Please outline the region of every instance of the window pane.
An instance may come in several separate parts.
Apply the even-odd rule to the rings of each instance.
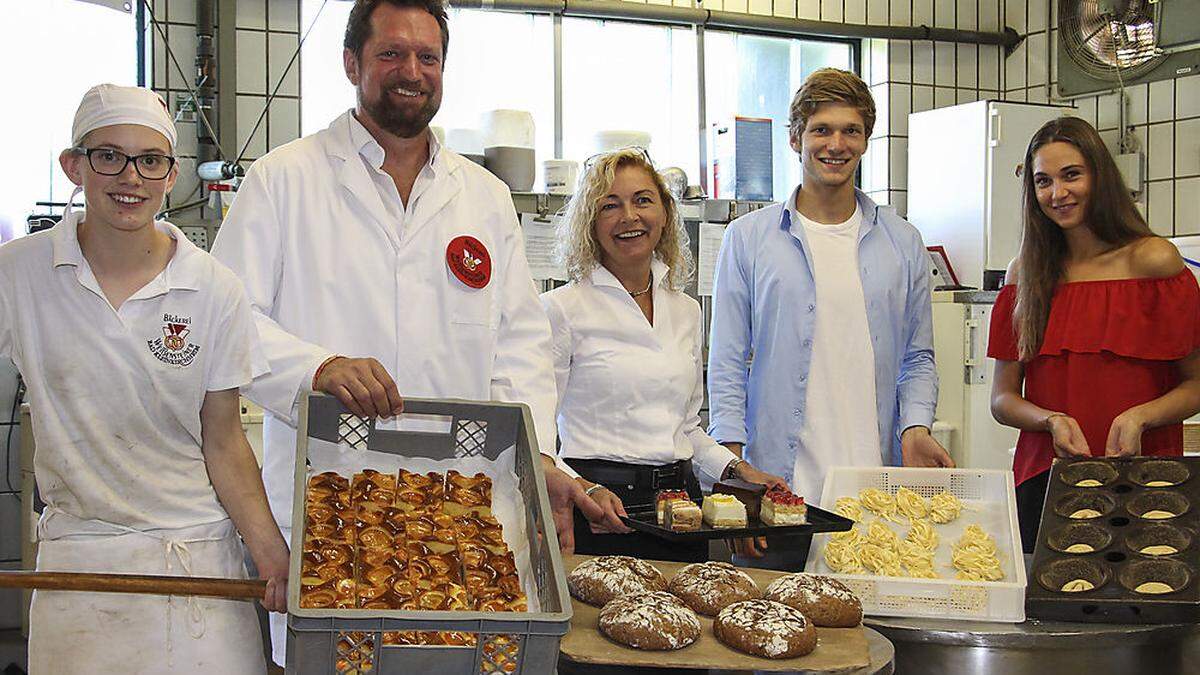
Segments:
[[[71,144],[71,124],[80,99],[90,87],[105,82],[123,85],[136,85],[136,29],[133,14],[73,0],[4,0],[4,21],[0,22],[0,61],[6,93],[6,105],[0,106],[0,127],[9,167],[21,167],[5,172],[5,189],[0,191],[0,242],[24,233],[26,217],[34,212],[45,213],[47,209],[33,205],[37,201],[66,201],[74,187],[59,168],[57,155]]]
[[[445,128],[480,128],[480,113],[491,109],[513,108],[532,112],[535,122],[538,160],[553,157],[553,25],[550,16],[451,9],[449,13],[450,42],[443,85],[443,101],[439,112],[431,124]],[[355,105],[355,91],[344,74],[341,45],[351,3],[328,3],[303,47],[301,75],[303,96],[301,104],[303,133],[308,134],[324,128],[336,117]],[[323,0],[304,0],[304,26],[309,24]]]
[[[563,129],[565,158],[582,161],[598,151],[594,141],[596,132],[608,130],[633,130],[647,132],[651,137],[649,151],[658,167],[678,166],[688,173],[690,183],[699,184],[699,154],[697,72],[695,32],[689,29],[596,20],[563,18]]]
[[[706,103],[707,127],[709,131],[709,162],[715,150],[712,129],[714,124],[728,125],[735,117],[771,119],[773,196],[775,200],[785,200],[800,180],[800,169],[796,154],[790,147],[787,126],[791,98],[810,73],[825,66],[852,70],[853,53],[849,44],[756,36],[724,32],[705,32]]]

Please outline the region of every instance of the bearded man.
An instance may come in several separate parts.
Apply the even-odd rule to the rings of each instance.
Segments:
[[[407,396],[522,402],[530,407],[560,540],[564,550],[571,551],[573,507],[599,522],[605,514],[577,483],[557,468],[554,454],[556,389],[550,354],[550,330],[532,282],[510,193],[500,179],[439,144],[427,126],[439,109],[449,35],[446,12],[441,0],[358,0],[350,14],[344,40],[344,72],[357,91],[357,104],[322,131],[273,150],[251,166],[215,242],[213,254],[242,278],[271,370],[242,392],[269,412],[264,423],[264,482],[275,519],[290,540],[298,403],[311,391],[329,392],[358,416],[391,418],[402,410],[401,392]],[[283,663],[285,623],[281,615],[272,615],[275,661]]]

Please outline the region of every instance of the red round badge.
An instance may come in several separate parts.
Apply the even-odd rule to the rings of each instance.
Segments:
[[[490,281],[492,266],[490,255],[485,246],[476,238],[464,235],[454,238],[449,244],[446,251],[446,259],[448,268],[461,282],[472,288],[483,289]]]

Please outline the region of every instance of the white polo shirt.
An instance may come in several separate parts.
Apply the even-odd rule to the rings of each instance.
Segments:
[[[600,265],[587,277],[540,296],[550,321],[558,397],[557,422],[563,458],[607,460],[631,464],[661,465],[692,458],[706,484],[718,480],[735,455],[708,436],[700,425],[699,411],[703,400],[701,307],[693,298],[667,287],[668,266],[656,258],[652,262],[653,324],[647,321],[639,306],[611,272]]]
[[[11,356],[26,381],[36,442],[35,471],[41,498],[51,507],[84,520],[98,520],[140,530],[175,529],[228,519],[209,480],[201,450],[200,412],[206,392],[241,387],[266,370],[248,302],[237,278],[210,255],[194,246],[174,225],[159,221],[155,226],[175,239],[176,251],[164,270],[115,310],[103,294],[78,244],[77,227],[84,213],[70,213],[53,229],[0,245],[0,353]]]

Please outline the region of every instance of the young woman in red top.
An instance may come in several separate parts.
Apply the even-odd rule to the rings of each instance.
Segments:
[[[1030,141],[1024,163],[1024,235],[1018,257],[1012,263],[993,312],[988,355],[996,359],[991,408],[996,421],[1021,429],[1014,462],[1019,521],[1025,552],[1033,551],[1051,464],[1055,457],[1116,457],[1182,454],[1182,421],[1200,410],[1200,288],[1173,244],[1153,234],[1135,207],[1116,166],[1095,129],[1079,118],[1064,117],[1045,124]]]

